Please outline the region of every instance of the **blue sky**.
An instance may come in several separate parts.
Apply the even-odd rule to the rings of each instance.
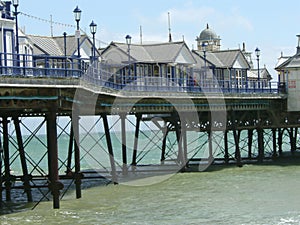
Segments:
[[[140,43],[140,26],[142,26],[143,34],[143,43],[168,41],[168,12],[170,12],[172,37],[175,42],[184,39],[190,48],[196,47],[195,39],[205,27],[207,23],[221,37],[221,49],[237,48],[245,42],[247,50],[253,52],[257,46],[261,50],[260,65],[265,65],[276,81],[276,73],[273,69],[282,51],[284,55],[294,55],[298,41],[295,35],[300,34],[300,28],[298,24],[300,20],[300,0],[294,0],[279,1],[259,0],[244,1],[238,0],[162,0],[140,1],[135,0],[125,1],[108,0],[104,1],[96,0],[53,0],[49,1],[33,0],[20,0],[19,11],[32,17],[19,14],[19,25],[25,28],[26,34],[51,35],[50,23],[36,18],[50,20],[50,14],[54,22],[75,25],[73,11],[77,4],[82,11],[80,27],[89,34],[89,25],[93,19],[98,26],[96,37],[98,46],[105,47],[105,43],[113,41],[125,41],[125,37],[128,33],[133,37],[132,43]],[[73,27],[53,24],[53,35],[61,35],[64,31],[71,35],[75,32]]]

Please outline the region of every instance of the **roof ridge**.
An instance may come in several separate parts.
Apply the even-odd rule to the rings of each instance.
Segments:
[[[132,43],[131,46],[150,46],[159,45],[163,45],[178,44],[183,44],[186,42],[182,41],[179,41],[175,42],[158,42],[152,43],[142,44],[138,44]],[[114,44],[121,45],[127,45],[126,43],[122,42],[113,42]]]
[[[229,52],[242,51],[239,49],[224,49],[226,50],[222,50],[212,51],[212,53],[225,52]]]

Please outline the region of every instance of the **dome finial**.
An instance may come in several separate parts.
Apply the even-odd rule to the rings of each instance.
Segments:
[[[207,22],[207,29],[209,29],[209,26]]]

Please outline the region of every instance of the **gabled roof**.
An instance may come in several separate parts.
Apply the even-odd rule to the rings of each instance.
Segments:
[[[235,49],[233,50],[223,50],[210,52],[206,52],[206,60],[213,65],[218,68],[232,68],[236,62],[239,57],[240,57],[247,66],[248,69],[250,69],[250,66],[247,60],[244,55],[241,51],[240,49]],[[204,53],[201,51],[196,51],[198,55],[202,57],[204,60]]]
[[[242,54],[240,50],[225,50],[223,51],[216,51],[209,54],[208,55],[212,54],[219,59],[220,62],[221,60],[222,65],[228,67],[233,67],[234,64],[237,59],[238,55],[241,54]]]
[[[192,64],[196,63],[196,62],[188,48],[185,42],[166,42],[168,43],[145,44],[141,45],[133,44],[130,45],[130,54],[131,60],[136,62],[151,63],[175,63],[175,62]],[[124,43],[119,43],[113,42],[102,52],[103,56],[113,48],[116,48],[124,54],[128,54],[128,46]]]
[[[196,65],[195,63],[194,69],[199,69],[204,68],[205,64],[204,57],[202,53],[201,55],[199,51],[197,51],[193,50],[192,53],[193,54],[196,61]],[[207,64],[205,65],[209,67],[214,66],[211,62],[207,61],[206,63]]]
[[[278,58],[278,60],[275,66],[275,69],[281,67],[281,65],[291,58],[291,56],[280,56],[282,57]]]
[[[300,68],[300,54],[297,54],[293,56],[288,58],[289,59],[284,59],[283,57],[282,62],[281,64],[277,63],[277,67],[276,65],[275,70],[278,70],[286,68]]]
[[[33,50],[34,54],[43,54],[55,56],[64,56],[64,50],[65,46],[64,45],[64,38],[63,36],[51,37],[47,36],[43,36],[27,35],[27,36],[33,44]],[[74,35],[69,35],[71,36],[66,36],[66,46],[67,54],[68,56],[72,56],[77,50],[77,40]],[[86,39],[89,40],[85,34],[83,34],[80,39],[80,43],[83,43]]]
[[[260,68],[259,70],[260,74],[260,78],[263,79],[271,80],[272,78],[272,77],[269,72],[266,68]],[[249,71],[248,76],[248,77],[253,78],[258,78],[258,69],[253,69]]]
[[[77,50],[77,40],[74,35],[70,36],[67,36],[66,39],[66,49],[67,55],[73,55]],[[59,36],[57,37],[53,37],[53,38],[56,42],[60,49],[64,52],[64,38],[63,36]],[[81,36],[81,41],[83,40],[83,36]]]
[[[53,38],[45,36],[38,36],[28,35],[29,38],[33,44],[34,48],[33,49],[34,54],[44,54],[56,56],[61,56],[63,53],[60,48],[59,46]]]

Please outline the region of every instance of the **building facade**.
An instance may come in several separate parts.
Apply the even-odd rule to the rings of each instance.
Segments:
[[[111,65],[110,75],[106,79],[108,84],[115,84],[126,87],[133,86],[140,90],[160,87],[162,89],[166,89],[172,87],[180,87],[185,88],[190,87],[193,81],[192,68],[196,62],[191,52],[185,42],[172,42],[152,44],[133,44],[129,45],[122,43],[111,42],[109,46],[103,50],[101,56],[102,64]]]
[[[299,111],[300,109],[300,100],[299,102],[300,94],[300,40],[300,35],[297,35],[298,39],[298,44],[297,48],[296,53],[295,55],[288,57],[284,57],[282,53],[281,56],[278,60],[277,67],[276,65],[275,69],[278,73],[278,79],[280,83],[279,84],[287,91],[288,95],[288,111]]]
[[[205,74],[210,74],[208,77],[202,73],[201,79],[211,79],[211,77],[215,77],[222,86],[240,89],[241,88],[264,88],[268,86],[272,78],[266,67],[264,67],[258,70],[254,68],[251,55],[251,52],[246,52],[245,43],[243,43],[243,49],[235,49],[221,50],[221,38],[217,35],[215,31],[210,28],[207,23],[207,26],[196,39],[197,43],[197,50],[192,51],[197,61],[197,68],[199,71],[205,71]]]

